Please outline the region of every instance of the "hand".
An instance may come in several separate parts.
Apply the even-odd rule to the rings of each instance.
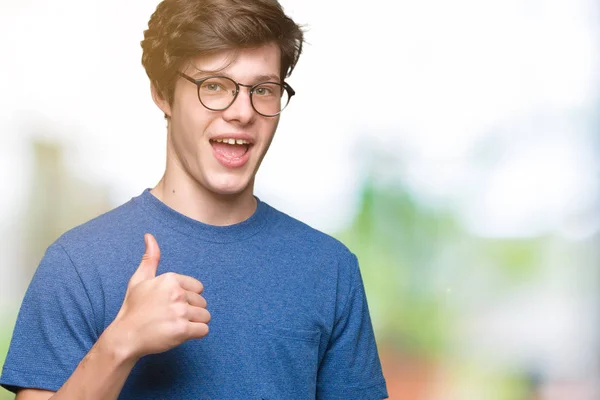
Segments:
[[[150,234],[145,234],[146,251],[139,266],[130,279],[122,306],[114,321],[108,328],[117,342],[125,347],[127,354],[136,359],[145,355],[164,352],[188,340],[201,338],[207,335],[209,330],[207,324],[210,320],[210,314],[206,309],[207,301],[200,295],[204,288],[201,282],[191,277],[170,272],[156,276],[160,255],[160,249],[154,237]]]

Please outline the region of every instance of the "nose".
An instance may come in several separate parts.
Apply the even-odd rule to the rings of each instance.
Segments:
[[[239,92],[233,103],[225,110],[223,112],[223,118],[230,122],[236,121],[243,125],[249,124],[257,115],[256,111],[252,107],[249,89],[244,87],[241,87]]]

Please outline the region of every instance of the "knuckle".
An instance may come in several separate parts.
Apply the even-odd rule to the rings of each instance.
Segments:
[[[174,302],[180,303],[186,300],[186,294],[184,290],[178,287],[177,288],[173,288],[170,293],[170,299]]]
[[[169,283],[172,284],[177,282],[176,274],[173,272],[167,272],[163,274],[164,280]]]
[[[187,312],[187,308],[185,304],[181,303],[177,303],[173,304],[172,308],[174,315],[178,318],[183,318],[186,316]]]

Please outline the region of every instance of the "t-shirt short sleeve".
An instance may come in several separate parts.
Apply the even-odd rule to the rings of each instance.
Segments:
[[[30,283],[21,306],[5,363],[0,378],[0,384],[8,390],[15,392],[20,388],[35,388],[56,391],[62,386],[97,340],[97,334],[93,309],[82,281],[68,254],[60,244],[55,242],[47,250]]]
[[[317,385],[317,399],[322,400],[345,399],[377,400],[388,398],[385,380],[383,376],[361,275],[356,256],[349,252],[347,259],[351,269],[350,289],[338,311],[325,355],[319,369]]]

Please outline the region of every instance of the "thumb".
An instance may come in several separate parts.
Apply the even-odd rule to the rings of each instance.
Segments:
[[[160,250],[157,242],[153,235],[148,233],[144,235],[145,247],[145,252],[142,258],[142,260],[137,269],[131,278],[130,283],[133,284],[156,277],[157,270],[160,259]]]

